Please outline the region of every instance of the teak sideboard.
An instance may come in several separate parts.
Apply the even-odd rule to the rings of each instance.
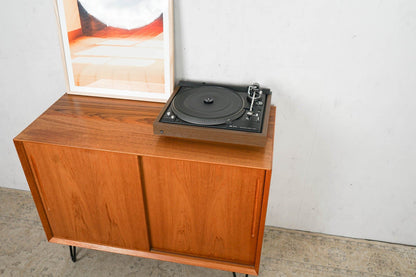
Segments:
[[[47,238],[50,242],[161,260],[249,274],[258,275],[272,167],[275,106],[271,108],[266,146],[262,148],[161,137],[153,134],[152,123],[164,105],[156,103],[65,94],[46,111],[15,138],[14,142]]]

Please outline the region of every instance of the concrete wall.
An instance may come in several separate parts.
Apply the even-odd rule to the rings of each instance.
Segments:
[[[200,80],[242,84],[257,81],[273,90],[273,102],[278,108],[274,167],[267,220],[269,225],[347,236],[411,244],[416,245],[416,145],[416,93],[416,2],[411,0],[382,1],[378,0],[256,1],[252,0],[230,1],[213,0],[209,1],[175,0],[176,79]],[[0,186],[28,189],[11,142],[13,137],[64,92],[64,80],[52,4],[49,0],[40,4],[25,0],[14,3],[7,1],[8,8],[1,11],[0,26],[11,26],[1,30],[0,59],[0,89],[4,98],[0,105],[0,172]]]

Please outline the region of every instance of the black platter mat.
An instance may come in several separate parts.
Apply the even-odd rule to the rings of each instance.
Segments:
[[[219,125],[236,119],[244,114],[245,101],[244,97],[230,89],[218,86],[202,86],[200,87],[184,89],[178,92],[172,102],[172,111],[180,119],[190,123],[202,125]]]

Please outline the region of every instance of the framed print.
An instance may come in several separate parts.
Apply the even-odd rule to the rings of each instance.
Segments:
[[[165,102],[173,90],[173,41],[172,0],[55,0],[60,30],[65,67],[67,75],[67,85],[68,93],[96,96]]]

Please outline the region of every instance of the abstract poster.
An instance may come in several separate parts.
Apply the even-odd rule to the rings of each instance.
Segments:
[[[171,0],[57,0],[58,17],[60,25],[63,51],[66,68],[69,93],[154,101],[166,101],[173,90],[173,46],[172,5]]]

